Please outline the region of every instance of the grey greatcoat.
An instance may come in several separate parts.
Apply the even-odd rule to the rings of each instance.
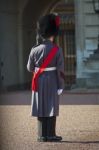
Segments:
[[[40,117],[44,117],[57,116],[59,115],[59,95],[57,94],[57,90],[59,89],[63,89],[64,87],[64,81],[62,77],[60,76],[60,72],[63,72],[64,74],[64,62],[63,57],[62,50],[60,47],[58,51],[56,54],[53,59],[47,67],[56,67],[56,70],[50,71],[45,71],[39,76],[38,83],[38,92],[32,91],[32,103],[31,105],[32,109],[32,113],[31,111],[32,116]],[[35,67],[40,67],[44,60],[48,54],[49,52],[53,47],[54,46],[52,42],[48,41],[44,41],[43,43],[31,49],[31,50],[28,61],[27,66],[28,71],[33,72],[35,72]]]

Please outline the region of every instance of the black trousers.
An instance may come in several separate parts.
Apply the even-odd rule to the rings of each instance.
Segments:
[[[52,116],[54,117],[38,117],[38,137],[47,137],[48,136],[49,137],[57,135],[56,134],[56,130],[55,132],[56,128],[56,116]]]

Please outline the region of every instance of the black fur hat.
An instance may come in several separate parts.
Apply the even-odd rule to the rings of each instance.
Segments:
[[[60,19],[58,15],[54,14],[47,14],[49,15],[42,16],[37,23],[37,31],[40,36],[44,38],[47,38],[51,36],[55,36],[58,35],[59,29]]]

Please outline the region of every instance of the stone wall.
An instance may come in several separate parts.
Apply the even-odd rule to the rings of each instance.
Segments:
[[[0,2],[0,57],[1,55],[0,63],[1,77],[1,82],[2,88],[6,88],[4,87],[15,84],[18,82],[18,63],[17,50],[18,50],[17,43],[17,13],[18,15],[17,6],[17,1],[9,0],[3,0],[1,1]]]

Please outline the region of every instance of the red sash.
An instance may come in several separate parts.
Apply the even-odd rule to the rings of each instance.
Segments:
[[[43,63],[39,69],[36,73],[34,73],[32,80],[32,89],[33,91],[37,91],[38,87],[38,79],[40,74],[44,72],[45,69],[54,57],[59,48],[57,48],[59,47],[55,45],[50,51],[48,55],[45,59]]]

